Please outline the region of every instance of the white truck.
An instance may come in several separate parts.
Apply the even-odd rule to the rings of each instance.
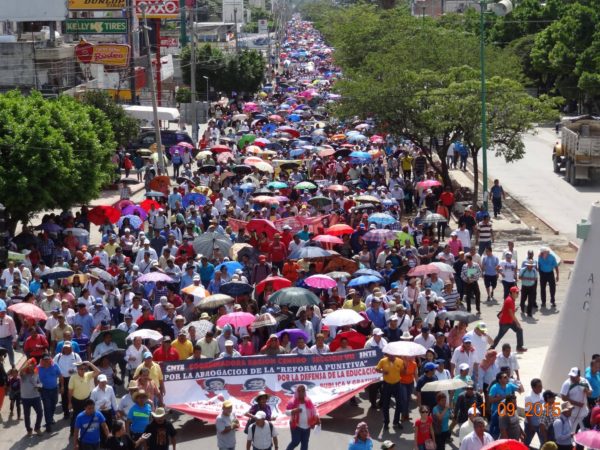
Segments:
[[[564,167],[565,173],[565,179],[574,186],[583,181],[591,181],[600,178],[600,118],[588,115],[576,117],[566,118],[562,121],[562,140],[554,146],[552,155],[554,171],[558,174]]]

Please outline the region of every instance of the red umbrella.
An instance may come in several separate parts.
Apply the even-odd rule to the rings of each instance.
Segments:
[[[20,314],[36,321],[47,320],[48,318],[45,312],[40,308],[34,304],[25,302],[26,303],[19,303],[9,306],[7,309],[17,314]]]
[[[246,230],[251,232],[255,231],[259,234],[264,232],[270,237],[279,232],[275,226],[270,220],[264,219],[251,219],[246,226]]]
[[[257,284],[255,288],[255,294],[259,294],[263,292],[266,285],[270,283],[272,286],[274,291],[276,291],[287,287],[291,287],[291,281],[285,278],[276,276],[271,276],[266,278]]]
[[[215,145],[210,148],[210,150],[214,153],[231,152],[231,148],[225,145]]]
[[[482,447],[481,450],[526,450],[529,448],[525,444],[519,441],[511,439],[499,439],[501,440],[496,440]]]
[[[166,195],[168,195],[171,182],[170,176],[156,176],[150,181],[149,186],[152,189],[163,193]]]
[[[331,148],[324,148],[324,149],[319,151],[318,155],[323,158],[326,157],[331,156],[335,153],[335,149]]]
[[[152,209],[152,205],[157,211],[161,206],[159,203],[154,200],[150,199],[145,199],[147,200],[142,201],[139,205],[141,208],[148,212]]]
[[[117,222],[121,215],[120,209],[111,206],[102,205],[92,208],[88,213],[88,219],[96,225],[100,225],[104,224],[107,220],[113,224]]]
[[[290,135],[295,138],[301,137],[300,136],[300,132],[294,128],[287,126],[284,126],[277,128],[276,132],[286,133]]]
[[[408,276],[416,277],[430,275],[428,274],[434,273],[438,274],[442,271],[439,267],[433,264],[426,264],[424,265],[420,265],[415,267],[408,272]]]
[[[326,234],[332,235],[335,236],[339,236],[347,234],[352,234],[354,231],[354,229],[348,225],[344,224],[337,224],[330,227],[325,230]]]
[[[312,239],[313,241],[322,243],[335,244],[343,244],[343,240],[335,236],[329,235],[319,235]]]
[[[336,335],[334,339],[329,345],[330,350],[333,352],[337,350],[340,347],[342,339],[347,339],[349,346],[353,349],[363,349],[366,342],[366,337],[362,334],[354,330],[350,331],[342,332]]]

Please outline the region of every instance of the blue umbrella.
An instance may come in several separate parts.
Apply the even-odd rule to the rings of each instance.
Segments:
[[[349,156],[352,158],[363,159],[367,160],[371,159],[371,155],[367,152],[359,151],[352,151]]]
[[[389,225],[393,224],[397,222],[397,219],[386,213],[374,213],[369,216],[368,221],[369,222],[374,223],[380,225]]]
[[[300,115],[296,114],[292,114],[288,115],[287,119],[292,122],[300,122],[302,119]]]
[[[240,191],[241,190],[247,192],[251,192],[255,190],[256,188],[256,186],[252,183],[244,183],[239,186]]]
[[[261,129],[262,132],[267,134],[272,132],[278,127],[274,124],[271,123],[264,125]]]
[[[290,157],[294,158],[301,155],[305,153],[306,150],[302,148],[298,148],[300,149],[294,149],[290,151]]]
[[[236,270],[241,269],[243,269],[243,265],[240,263],[236,261],[227,261],[229,262],[225,262],[218,265],[214,268],[214,272],[220,271],[223,266],[227,267],[227,272],[229,276],[231,276],[235,274]]]
[[[383,278],[381,274],[378,272],[372,269],[359,269],[358,271],[354,272],[353,277],[368,276],[373,276],[377,277],[381,279]]]
[[[351,142],[355,142],[367,140],[367,137],[361,134],[352,134],[347,137],[348,142],[353,143]]]
[[[183,197],[182,203],[184,208],[188,208],[188,207],[192,201],[193,201],[195,205],[199,205],[201,206],[205,204],[206,202],[206,198],[204,195],[197,193],[189,193]]]
[[[266,147],[271,150],[279,151],[283,150],[283,146],[281,144],[274,142],[276,143],[268,143]]]
[[[382,278],[371,275],[363,275],[353,279],[348,283],[347,287],[353,287],[365,285],[373,282],[378,283],[382,282]]]
[[[166,197],[166,195],[164,193],[156,191],[147,191],[144,195],[149,198],[155,197],[158,198],[162,197]]]
[[[305,246],[296,250],[289,255],[289,259],[301,259],[320,258],[332,256],[331,252],[330,252],[320,247],[312,246]]]
[[[141,218],[139,216],[133,215],[126,215],[120,217],[117,223],[117,225],[120,229],[123,225],[123,223],[126,218],[129,219],[129,223],[133,228],[138,229],[139,229],[143,222]]]
[[[288,188],[288,184],[284,182],[280,181],[273,181],[267,184],[268,189],[269,188],[278,189],[284,189]]]
[[[398,202],[394,199],[384,199],[382,202],[383,205],[386,206],[393,206],[398,205]]]

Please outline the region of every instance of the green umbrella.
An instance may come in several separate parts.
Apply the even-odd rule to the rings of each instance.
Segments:
[[[299,183],[294,186],[294,189],[303,190],[308,190],[317,189],[317,187],[316,185],[312,183],[307,181],[304,181]]]
[[[246,134],[239,140],[238,145],[241,147],[243,147],[254,142],[255,141],[257,137],[255,135],[251,134]]]
[[[323,207],[328,206],[332,204],[332,200],[330,198],[323,196],[316,196],[307,201],[309,202],[308,203],[316,207]]]
[[[320,303],[320,299],[313,293],[307,289],[295,287],[291,287],[287,288],[283,288],[272,294],[269,300],[278,305],[287,305],[291,307],[295,306],[298,307],[305,305],[317,305]]]
[[[119,348],[124,349],[128,348],[127,347],[126,339],[128,334],[124,331],[117,329],[110,329],[112,330],[107,330],[100,332],[98,336],[94,340],[92,346],[94,349],[99,343],[103,342],[105,334],[112,334],[112,340]]]

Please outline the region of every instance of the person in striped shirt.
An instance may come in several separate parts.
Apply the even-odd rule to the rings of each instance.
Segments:
[[[481,256],[484,252],[486,247],[491,247],[494,240],[493,228],[490,220],[489,213],[483,217],[482,221],[478,223],[476,231],[476,240],[478,244],[478,254]]]

